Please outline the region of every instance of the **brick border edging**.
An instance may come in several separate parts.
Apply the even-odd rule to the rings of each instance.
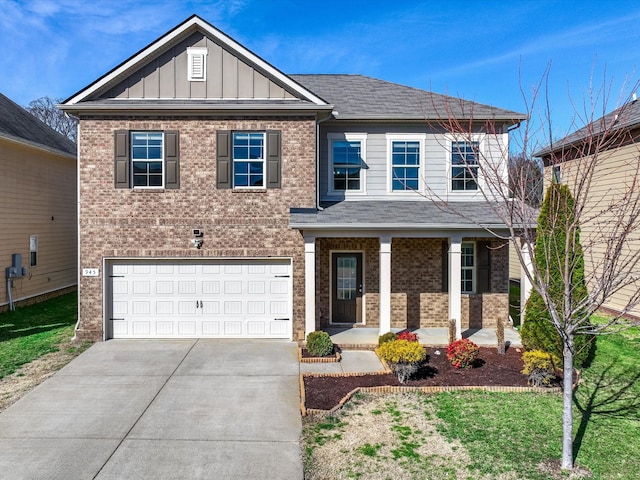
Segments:
[[[366,393],[400,393],[411,392],[434,393],[458,391],[478,390],[488,392],[519,393],[533,392],[542,393],[559,393],[563,390],[559,387],[546,388],[540,387],[495,386],[425,386],[421,387],[397,386],[357,387],[340,400],[336,406],[329,410],[313,409],[307,409],[305,405],[306,401],[304,382],[304,376],[321,377],[330,377],[361,376],[382,373],[376,372],[374,373],[323,374],[300,374],[299,379],[300,383],[301,401],[300,407],[302,417],[328,415],[332,414],[343,408],[344,405],[356,394],[361,392]]]
[[[339,351],[335,351],[334,356],[326,357],[310,357],[302,358],[302,347],[298,347],[298,357],[299,363],[335,363],[341,361],[341,356]]]

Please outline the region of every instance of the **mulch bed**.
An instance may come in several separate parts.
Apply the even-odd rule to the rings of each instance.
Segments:
[[[439,349],[440,355],[435,354],[436,349],[428,349],[428,362],[404,386],[416,387],[429,386],[508,386],[527,387],[527,376],[522,374],[523,365],[521,357],[521,352],[514,348],[509,348],[504,356],[498,354],[496,348],[480,347],[480,353],[479,358],[473,368],[464,370],[455,370],[447,360],[445,348]],[[342,398],[357,387],[394,386],[401,386],[394,374],[370,374],[361,376],[325,377],[304,376],[305,394],[305,406],[312,409],[329,410],[338,404]]]

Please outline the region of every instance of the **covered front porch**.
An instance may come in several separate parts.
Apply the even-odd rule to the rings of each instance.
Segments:
[[[453,320],[456,326],[456,339],[471,335],[483,342],[495,343],[490,332],[500,321],[508,325],[508,251],[505,241],[491,235],[486,231],[499,232],[505,229],[497,218],[489,218],[491,210],[479,202],[457,206],[469,214],[477,213],[478,223],[447,213],[431,202],[407,202],[351,201],[327,206],[321,210],[292,211],[290,226],[301,231],[305,247],[305,335],[318,329],[335,332],[339,344],[377,344],[377,336],[390,331],[407,329],[418,332],[424,344],[448,344],[448,323]]]

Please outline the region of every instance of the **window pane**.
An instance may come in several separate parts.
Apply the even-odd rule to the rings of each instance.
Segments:
[[[334,141],[332,144],[334,180],[334,190],[360,190],[360,175],[362,163],[361,152],[361,141]]]
[[[133,181],[134,186],[143,187],[163,187],[163,132],[131,132],[131,150]],[[157,160],[155,161],[144,161],[146,160]]]
[[[260,187],[264,186],[263,178],[265,166],[264,152],[265,136],[264,132],[238,132],[233,134],[233,169],[234,187]]]

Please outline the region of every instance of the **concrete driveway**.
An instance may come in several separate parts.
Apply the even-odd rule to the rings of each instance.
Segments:
[[[117,479],[256,479],[301,480],[302,474],[299,440],[301,426],[296,345],[290,342],[236,340],[169,340],[165,341],[123,340],[98,343],[0,415],[0,479],[96,480]]]

